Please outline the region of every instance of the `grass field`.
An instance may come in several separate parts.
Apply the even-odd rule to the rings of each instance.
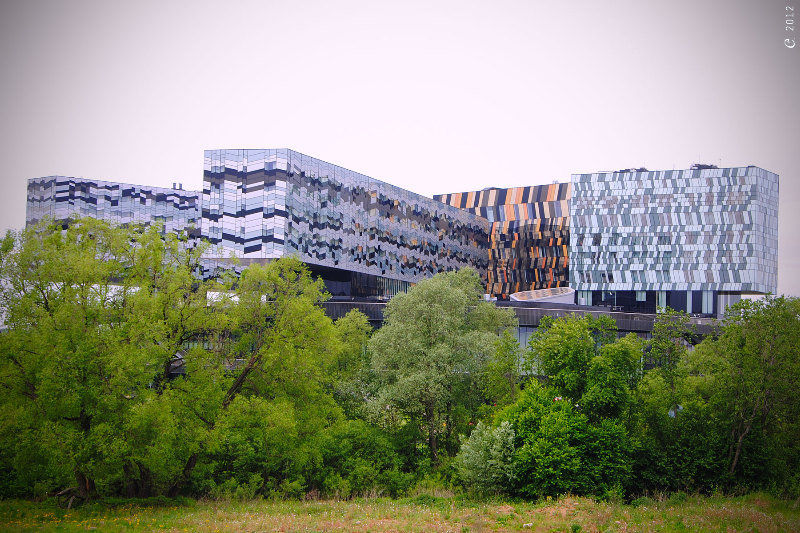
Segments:
[[[302,531],[456,531],[568,531],[694,531],[759,532],[800,531],[800,509],[793,508],[793,503],[758,494],[741,497],[678,497],[663,501],[641,500],[635,505],[612,504],[574,496],[536,503],[509,501],[470,501],[457,497],[438,498],[424,494],[413,498],[397,500],[377,499],[342,501],[290,502],[253,501],[249,502],[193,501],[110,502],[96,503],[70,510],[61,509],[53,502],[38,503],[14,500],[0,501],[0,531],[190,531],[211,532]]]

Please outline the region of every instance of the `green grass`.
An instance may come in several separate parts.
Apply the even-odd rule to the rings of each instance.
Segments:
[[[67,511],[50,501],[40,503],[16,500],[0,501],[0,531],[198,531],[202,532],[307,531],[525,531],[548,532],[552,531],[581,532],[610,531],[800,531],[800,509],[793,508],[793,502],[778,500],[763,494],[752,494],[744,497],[711,497],[689,496],[682,501],[641,499],[634,505],[616,504],[569,496],[537,503],[514,501],[472,501],[459,497],[417,497],[397,500],[381,499],[360,499],[348,501],[280,502],[265,501],[235,502],[182,500],[116,501],[98,502]]]

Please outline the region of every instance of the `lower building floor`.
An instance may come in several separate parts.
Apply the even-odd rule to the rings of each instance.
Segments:
[[[367,298],[388,299],[401,292],[407,292],[411,286],[411,282],[364,273],[310,264],[306,264],[313,275],[322,279],[325,284],[327,290],[333,298]]]
[[[575,294],[575,303],[581,305],[596,306],[600,305],[627,312],[656,313],[659,308],[669,308],[694,315],[708,317],[719,317],[723,315],[727,307],[734,304],[741,299],[741,293],[716,291],[697,291],[675,290],[645,291],[605,291],[595,290],[591,291],[577,290]]]

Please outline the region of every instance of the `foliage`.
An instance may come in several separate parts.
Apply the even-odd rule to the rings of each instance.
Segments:
[[[233,477],[239,485],[250,483],[249,474],[259,473],[264,482],[258,493],[303,494],[306,480],[300,475],[304,464],[312,459],[311,441],[317,432],[339,421],[342,415],[327,387],[330,371],[342,346],[338,331],[319,305],[326,296],[322,281],[313,279],[307,269],[296,258],[285,258],[262,265],[253,264],[243,271],[233,296],[218,303],[219,309],[229,317],[230,326],[214,344],[217,348],[209,353],[198,353],[201,357],[184,378],[175,381],[174,388],[187,394],[185,402],[204,407],[193,409],[188,421],[205,426],[206,444],[190,455],[183,464],[182,473],[169,488],[168,494],[175,495],[190,481],[195,490],[207,490],[208,482],[223,483]],[[202,471],[192,476],[199,463]]]
[[[783,473],[800,471],[800,447],[797,438],[800,433],[800,404],[797,400],[797,392],[800,381],[800,300],[793,298],[768,298],[752,301],[745,300],[730,308],[726,314],[723,332],[716,341],[711,340],[709,349],[727,361],[721,381],[723,395],[731,425],[729,474],[736,474],[739,469],[745,441],[750,434],[760,433],[771,466]]]
[[[465,432],[472,415],[482,400],[477,380],[499,334],[514,325],[516,320],[512,310],[499,308],[488,302],[481,301],[482,287],[476,271],[469,269],[444,273],[418,283],[409,293],[396,295],[387,305],[384,326],[370,338],[371,365],[380,385],[377,395],[370,402],[372,418],[396,430],[405,425],[416,426],[427,434],[427,451],[434,464],[438,462],[439,442],[443,436],[446,451],[450,452],[458,431]]]
[[[660,310],[654,323],[651,340],[648,345],[648,355],[651,361],[658,369],[673,392],[676,386],[676,372],[679,361],[684,357],[687,351],[687,346],[693,334],[688,314],[684,312],[676,311],[668,307]]]
[[[800,448],[797,438],[800,433],[800,408],[796,400],[796,391],[800,382],[800,299],[768,297],[757,301],[743,301],[729,309],[716,337],[709,337],[688,353],[680,342],[672,342],[682,354],[671,370],[656,369],[648,373],[637,392],[637,431],[641,449],[637,455],[636,490],[712,490],[716,487],[767,488],[783,494],[800,495],[796,472],[800,470]],[[685,338],[687,328],[672,329],[675,340]],[[666,335],[660,342],[668,344]]]
[[[666,491],[702,492],[761,489],[796,498],[800,495],[800,403],[800,299],[782,297],[742,302],[730,309],[714,334],[698,344],[687,315],[666,310],[658,316],[648,346],[632,335],[619,339],[612,319],[587,317],[543,318],[520,362],[513,311],[481,300],[482,286],[475,271],[448,272],[421,282],[387,304],[385,325],[373,334],[365,315],[354,311],[334,322],[323,312],[324,286],[297,258],[283,258],[214,280],[201,279],[203,246],[194,247],[176,235],[162,235],[159,227],[118,227],[87,219],[8,233],[0,244],[0,386],[0,497],[43,496],[59,493],[84,501],[102,496],[208,495],[218,499],[352,497],[407,494],[412,485],[445,493],[456,479],[476,493],[506,492],[533,498],[564,493],[591,494],[611,500]],[[537,378],[522,384],[520,368]],[[642,362],[656,366],[643,373]]]
[[[637,439],[637,451],[635,455],[635,474],[628,489],[635,494],[680,490],[688,491],[709,490],[723,483],[722,473],[724,469],[726,453],[724,438],[725,429],[716,409],[711,403],[706,384],[691,382],[683,378],[689,371],[688,365],[678,365],[678,387],[675,393],[660,372],[649,371],[636,390],[636,406],[634,433]]]
[[[640,379],[642,346],[638,338],[634,334],[629,335],[612,343],[603,345],[598,349],[599,353],[590,360],[586,372],[586,385],[579,402],[584,412],[593,419],[618,418],[626,414],[626,410],[631,406],[633,399],[632,389]]]
[[[498,426],[493,428],[479,422],[468,438],[463,441],[461,448],[455,459],[455,466],[458,478],[464,486],[479,493],[498,493],[506,491],[511,487],[514,479],[514,471],[512,462],[514,451],[514,431],[509,423],[505,421]]]
[[[582,317],[570,316],[555,320],[549,317],[541,322],[537,331],[529,339],[528,364],[530,369],[546,376],[551,384],[565,395],[576,399],[581,397],[586,387],[586,370],[592,358],[605,346],[616,340],[616,325],[613,320],[606,317],[595,319],[588,315]]]
[[[332,427],[322,434],[315,444],[320,463],[309,476],[311,486],[317,489],[323,496],[341,498],[383,495],[396,496],[404,492],[409,486],[412,476],[400,471],[401,461],[393,443],[382,431],[359,420],[354,420]]]
[[[569,492],[579,494],[603,494],[627,482],[631,470],[630,443],[625,427],[615,419],[605,419],[595,424],[568,399],[560,395],[557,389],[532,382],[522,393],[518,402],[501,413],[498,419],[510,422],[516,434],[514,461],[516,483],[515,490],[524,496],[533,498]]]
[[[0,380],[4,384],[2,436],[14,443],[14,452],[8,459],[22,478],[46,491],[63,487],[72,476],[79,494],[86,498],[98,488],[110,493],[141,486],[147,493],[158,480],[142,461],[127,432],[132,419],[165,383],[180,354],[182,345],[198,332],[213,326],[210,313],[205,304],[205,285],[193,277],[202,249],[188,249],[174,234],[162,239],[157,228],[143,229],[115,227],[86,218],[63,229],[59,226],[38,226],[7,235],[2,244],[0,305],[8,330],[0,336]],[[32,457],[41,468],[30,471]]]
[[[313,442],[320,430],[340,422],[343,414],[331,395],[332,377],[351,368],[353,355],[366,341],[366,319],[354,313],[334,325],[319,305],[327,296],[321,283],[295,258],[245,268],[233,287],[199,279],[203,247],[194,248],[174,235],[163,236],[158,228],[116,227],[97,220],[73,220],[68,227],[44,225],[7,235],[0,246],[0,304],[7,329],[0,334],[0,405],[0,467],[3,495],[52,493],[71,486],[83,500],[102,493],[144,497],[185,491],[243,497],[274,492],[303,494],[306,484],[302,474],[315,457]]]
[[[517,401],[498,414],[495,422],[510,423],[515,435],[513,462],[515,482],[505,487],[527,497],[537,497],[568,492],[579,494],[617,494],[631,476],[633,444],[627,426],[633,397],[632,388],[640,378],[641,344],[635,335],[616,340],[616,325],[610,320],[571,316],[555,320],[544,320],[529,342],[528,367],[544,374],[548,383],[541,385],[536,381],[529,382]]]
[[[495,348],[484,368],[482,389],[485,396],[493,405],[501,407],[516,401],[520,389],[519,354],[520,350],[518,342],[510,331],[506,330],[495,342]]]
[[[370,366],[369,356],[367,350],[367,345],[372,329],[365,315],[358,311],[352,310],[344,316],[335,321],[335,325],[343,344],[331,373],[332,377],[332,394],[348,419],[361,418],[366,417],[366,407],[369,399],[375,396],[377,382]]]

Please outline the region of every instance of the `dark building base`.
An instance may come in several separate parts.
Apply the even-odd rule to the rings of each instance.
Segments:
[[[693,315],[703,317],[717,317],[723,315],[725,305],[729,305],[739,300],[741,293],[734,293],[714,291],[679,291],[591,291],[591,296],[590,305],[606,306],[623,312],[656,313],[659,306],[664,306]],[[582,303],[581,297],[585,300],[586,292],[576,290],[575,303]],[[659,293],[663,293],[662,301],[659,303]],[[721,299],[725,302],[720,308]]]
[[[322,279],[325,284],[327,290],[333,298],[375,298],[388,299],[400,292],[406,292],[412,286],[410,282],[392,279],[374,275],[316,265],[306,264],[313,275]]]

